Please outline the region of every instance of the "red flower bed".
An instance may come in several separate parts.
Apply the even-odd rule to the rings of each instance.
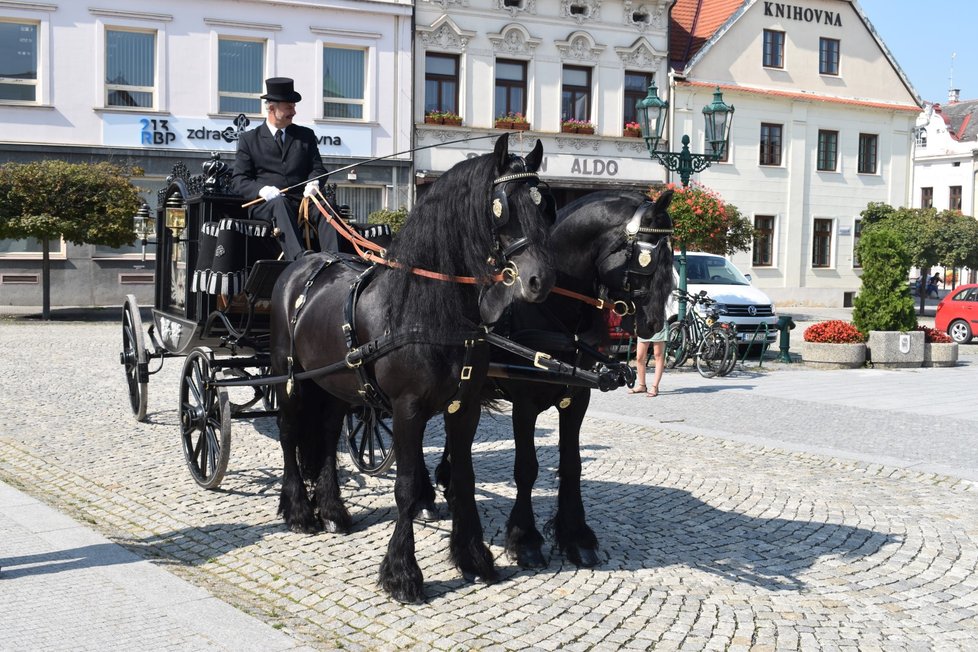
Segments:
[[[830,320],[814,324],[805,330],[803,336],[804,341],[819,343],[833,343],[838,344],[863,343],[866,339],[865,335],[849,322],[838,320]]]
[[[925,343],[951,343],[954,341],[943,331],[925,326],[918,326],[917,330],[923,331],[925,335]]]

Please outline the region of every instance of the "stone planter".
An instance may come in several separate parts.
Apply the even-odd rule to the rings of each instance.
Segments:
[[[868,356],[874,367],[891,368],[911,368],[923,366],[924,352],[925,337],[923,331],[911,331],[907,332],[893,331],[870,331],[868,343]]]
[[[863,343],[849,344],[802,342],[802,362],[816,368],[835,369],[843,369],[858,368],[865,365],[867,346]]]
[[[925,343],[924,348],[924,354],[923,367],[951,367],[956,365],[958,360],[958,343]]]

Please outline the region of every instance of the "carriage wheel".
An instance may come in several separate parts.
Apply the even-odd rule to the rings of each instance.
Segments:
[[[120,362],[124,365],[131,407],[137,421],[143,421],[147,413],[148,384],[147,356],[140,312],[134,295],[127,295],[122,312],[122,352],[120,356]]]
[[[372,475],[378,475],[388,470],[394,462],[392,419],[388,413],[366,406],[362,406],[351,409],[345,417],[343,436],[353,464],[362,472]]]
[[[189,354],[184,364],[181,382],[179,411],[182,443],[185,459],[191,474],[197,484],[206,489],[218,488],[226,472],[230,453],[230,438],[231,406],[226,389],[213,386],[216,379],[213,367],[213,352],[208,347],[198,347]]]
[[[278,397],[276,391],[276,385],[270,384],[260,386],[260,390],[262,394],[262,404],[264,409],[269,412],[276,412],[278,409]],[[259,371],[259,375],[268,375],[270,372],[270,367],[262,367]]]

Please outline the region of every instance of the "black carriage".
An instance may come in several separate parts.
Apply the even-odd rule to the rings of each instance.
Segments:
[[[124,365],[131,407],[137,420],[142,421],[147,415],[149,377],[160,371],[166,358],[184,357],[178,406],[182,446],[191,475],[200,486],[209,489],[219,487],[229,464],[232,419],[274,415],[276,408],[275,392],[267,380],[269,327],[268,306],[274,282],[289,262],[281,258],[281,249],[268,222],[250,219],[241,199],[230,190],[230,168],[215,155],[203,165],[203,174],[191,175],[183,163],[175,166],[164,187],[158,192],[155,225],[156,242],[155,289],[151,324],[144,330],[140,309],[133,294],[126,297],[122,312],[122,352],[119,360]],[[361,410],[346,417],[346,437],[353,464],[366,473],[384,473],[394,461],[387,420],[383,414]],[[250,386],[252,397],[238,404],[229,400],[229,386]],[[386,225],[376,225],[364,230],[375,236],[390,235]],[[339,215],[349,218],[349,211],[340,206]],[[336,190],[327,185],[327,198]]]

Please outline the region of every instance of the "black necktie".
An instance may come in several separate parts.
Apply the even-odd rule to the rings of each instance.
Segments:
[[[285,149],[285,133],[284,129],[276,132],[275,139],[279,147],[281,152],[284,153]]]

